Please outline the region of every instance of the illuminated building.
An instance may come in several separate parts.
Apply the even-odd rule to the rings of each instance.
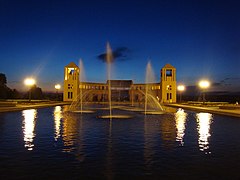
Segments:
[[[159,102],[164,103],[176,103],[176,68],[169,64],[166,64],[161,70],[161,78],[159,83],[138,84],[134,84],[132,80],[111,80],[111,97],[113,101],[122,101],[137,102],[139,103],[144,102],[144,98],[146,90],[154,96]],[[108,81],[105,83],[79,82],[79,78],[81,69],[74,63],[72,62],[65,67],[64,72],[64,77],[63,100],[66,101],[76,101],[81,91],[84,96],[82,97],[85,101],[94,102],[103,102],[108,101]]]

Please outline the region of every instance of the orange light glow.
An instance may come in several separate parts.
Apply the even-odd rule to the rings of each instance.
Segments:
[[[210,85],[210,82],[206,80],[201,80],[198,85],[199,85],[199,87],[203,89],[207,89]]]
[[[31,86],[35,84],[37,82],[32,78],[27,78],[24,80],[24,84],[28,86]]]

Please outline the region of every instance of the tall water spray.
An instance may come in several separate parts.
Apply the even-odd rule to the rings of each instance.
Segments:
[[[148,106],[147,102],[147,98],[149,93],[149,84],[151,83],[155,83],[155,81],[154,72],[152,68],[151,63],[149,60],[148,63],[146,67],[145,84],[146,82],[145,93],[145,115],[147,111],[147,106]]]
[[[114,118],[123,119],[127,118],[131,118],[133,116],[127,115],[121,115],[123,114],[119,115],[112,115],[112,106],[111,85],[112,71],[111,67],[112,69],[113,58],[113,54],[109,43],[107,43],[106,50],[106,55],[107,69],[107,73],[108,89],[108,93],[109,109],[109,115],[97,116],[100,118],[108,118],[110,123],[110,131],[112,127],[112,119]]]
[[[81,58],[79,61],[80,74],[79,78],[80,90],[80,105],[81,115],[83,111],[83,81],[85,81],[85,74],[83,64],[83,62]]]
[[[107,43],[106,55],[107,67],[107,71],[108,87],[108,92],[109,108],[109,116],[111,119],[112,115],[112,111],[111,96],[111,64],[113,60],[113,57],[111,48],[109,43]]]

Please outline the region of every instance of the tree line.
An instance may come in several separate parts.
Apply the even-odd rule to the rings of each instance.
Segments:
[[[34,99],[38,100],[43,99],[48,99],[53,100],[51,99],[56,99],[56,95],[55,97],[54,94],[48,93],[45,94],[43,93],[41,88],[36,86],[37,85],[33,85],[30,90],[26,93],[19,92],[18,90],[9,88],[7,85],[7,78],[5,74],[4,73],[0,73],[0,99],[28,99],[30,91],[31,91],[31,98]]]

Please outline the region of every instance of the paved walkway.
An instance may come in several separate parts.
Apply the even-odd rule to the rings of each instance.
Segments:
[[[166,104],[166,106],[175,107],[192,110],[195,111],[207,112],[224,115],[229,116],[231,116],[240,117],[240,108],[236,109],[220,109],[219,106],[200,106],[185,104]],[[64,105],[71,104],[68,102],[53,102],[49,101],[51,102],[38,103],[34,103],[30,104],[26,103],[27,104],[17,104],[16,106],[8,107],[0,107],[0,112],[4,112],[19,111],[26,109],[37,108],[52,107],[50,106]]]
[[[219,106],[206,106],[208,107],[201,106],[197,106],[185,104],[168,104],[167,106],[183,108],[183,109],[187,109],[197,111],[213,113],[218,114],[229,116],[231,116],[240,117],[240,108],[236,109],[219,109]]]
[[[16,106],[4,107],[0,107],[0,112],[4,112],[19,111],[26,109],[39,108],[49,107],[53,106],[62,105],[66,105],[70,103],[66,102],[53,102],[49,101],[51,102],[38,103],[26,104],[16,104]]]

